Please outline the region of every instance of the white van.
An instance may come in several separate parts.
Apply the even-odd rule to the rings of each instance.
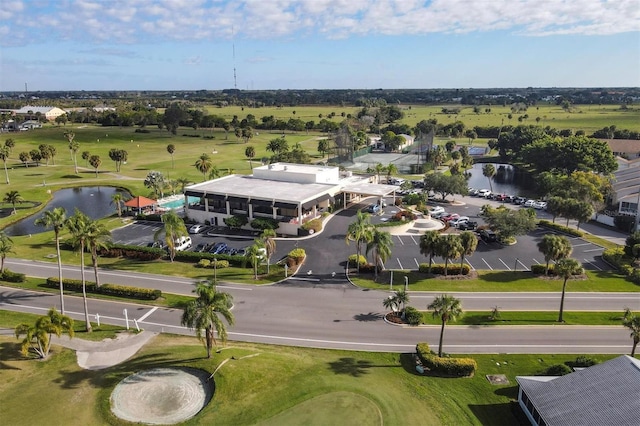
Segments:
[[[192,241],[191,237],[186,236],[188,237],[180,237],[176,240],[174,242],[175,250],[178,251],[184,251],[188,249],[192,246]]]

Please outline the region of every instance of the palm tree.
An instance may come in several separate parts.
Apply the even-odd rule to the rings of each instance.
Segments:
[[[559,313],[558,322],[563,322],[563,313],[565,294],[567,280],[573,275],[581,273],[582,269],[581,265],[574,259],[570,258],[565,258],[560,260],[555,264],[554,270],[556,274],[564,279],[562,290],[560,309]]]
[[[399,315],[397,311],[399,307],[399,303],[397,298],[394,294],[394,296],[390,296],[383,299],[383,306],[387,309],[394,311],[395,316]]]
[[[102,162],[102,161],[98,155],[91,155],[89,159],[89,164],[93,167],[94,167],[96,179],[98,176],[98,170]]]
[[[567,237],[548,234],[543,236],[542,240],[537,245],[538,249],[544,256],[546,263],[545,275],[548,275],[550,261],[557,261],[561,259],[567,258],[571,255],[573,247]]]
[[[441,236],[437,249],[438,254],[445,259],[444,275],[447,276],[449,260],[458,259],[456,258],[460,257],[463,251],[463,247],[459,236],[452,234]]]
[[[384,266],[384,262],[388,259],[391,254],[391,249],[393,246],[392,238],[390,233],[374,229],[372,233],[371,240],[367,241],[366,250],[366,254],[368,255],[370,251],[373,251],[374,263],[374,272],[375,278],[377,281],[378,273],[378,266]]]
[[[375,170],[377,177],[377,183],[380,183],[380,176],[385,170],[385,168],[382,163],[377,163],[375,166]],[[388,182],[389,181],[385,182],[388,183]]]
[[[427,231],[420,237],[420,253],[425,256],[429,256],[429,262],[428,273],[430,274],[431,272],[433,257],[438,254],[438,249],[440,242],[440,234],[436,231]]]
[[[62,207],[58,207],[51,210],[45,211],[42,218],[36,220],[34,224],[37,226],[42,226],[46,228],[53,228],[56,247],[59,281],[61,307],[61,311],[63,315],[65,314],[64,299],[61,256],[59,239],[60,235],[60,231],[64,228],[67,219],[66,214],[66,210]]]
[[[13,190],[6,193],[3,199],[3,202],[10,204],[12,204],[13,208],[13,210],[12,214],[17,214],[16,205],[18,203],[22,204],[21,203],[25,201],[23,197],[20,195],[18,191]]]
[[[230,326],[234,324],[234,317],[231,311],[233,297],[229,294],[224,292],[218,292],[214,281],[208,280],[198,282],[194,291],[197,295],[196,299],[187,302],[184,309],[181,320],[181,324],[195,331],[198,339],[204,342],[207,352],[207,358],[211,358],[211,350],[213,346],[217,344],[214,333],[214,329],[222,343],[226,342],[227,336],[226,328],[219,315],[223,317]]]
[[[490,188],[491,192],[493,192],[492,183],[492,177],[496,175],[496,171],[494,165],[492,164],[485,164],[482,168],[483,175],[488,178],[490,184]]]
[[[275,240],[276,234],[275,230],[271,229],[265,229],[260,237],[262,244],[266,251],[267,265],[267,274],[269,274],[270,264],[270,259],[276,250],[276,242]]]
[[[465,256],[469,256],[473,254],[476,250],[478,244],[478,240],[475,234],[469,231],[465,231],[460,233],[459,237],[461,244],[462,248],[461,257],[460,274],[462,275]]]
[[[168,144],[166,150],[167,148],[167,152],[171,155],[172,165],[172,169],[175,168],[174,165],[174,159],[175,145],[173,144]]]
[[[406,305],[409,301],[409,296],[408,292],[403,289],[402,289],[395,291],[394,297],[398,305],[398,306],[402,305],[402,309],[401,316],[404,317]]]
[[[211,158],[208,154],[204,153],[198,158],[195,163],[195,166],[198,171],[203,174],[203,181],[206,180],[206,176],[213,164]]]
[[[21,342],[21,352],[26,356],[31,348],[41,359],[45,359],[49,355],[51,344],[51,337],[54,333],[59,338],[63,333],[67,333],[72,339],[74,335],[73,319],[63,314],[60,314],[55,308],[51,308],[46,316],[39,317],[36,321],[34,325],[23,323],[16,326],[15,331],[16,339],[25,334],[25,338]]]
[[[126,198],[124,194],[119,192],[117,192],[112,195],[110,204],[114,204],[116,206],[117,210],[118,217],[122,217],[122,205],[126,200]]]
[[[157,230],[154,235],[154,240],[157,240],[158,235],[163,232],[165,233],[165,242],[169,251],[170,261],[173,262],[176,252],[176,242],[179,238],[188,236],[188,232],[185,223],[174,211],[170,211],[162,216],[161,220],[164,224],[164,227]]]
[[[4,263],[6,258],[9,253],[14,253],[13,248],[13,244],[14,246],[13,240],[2,231],[0,231],[0,275],[2,275],[4,271]]]
[[[433,318],[440,318],[442,323],[439,341],[438,356],[442,358],[442,352],[444,332],[445,326],[448,321],[454,321],[463,313],[460,300],[452,296],[444,294],[435,298],[433,302],[427,306],[428,309],[433,310],[432,314]]]
[[[4,165],[6,180],[6,184],[10,184],[8,173],[7,165],[7,161],[9,158],[10,153],[11,149],[8,146],[4,145],[5,146],[0,146],[0,159],[3,161]]]
[[[75,135],[73,132],[68,131],[64,133],[65,137],[67,138],[69,143],[68,145],[70,152],[72,161],[74,162],[74,168],[75,174],[78,174],[77,161],[77,153],[79,150],[79,143],[76,141],[74,141]]]
[[[86,327],[86,331],[91,333],[92,329],[89,317],[86,290],[85,269],[84,254],[87,243],[88,236],[90,232],[90,224],[92,220],[82,212],[76,208],[74,215],[67,220],[66,225],[71,234],[70,242],[72,246],[78,249],[80,253],[80,264],[83,299]]]
[[[386,178],[388,183],[391,177],[391,176],[397,174],[398,172],[397,166],[394,164],[388,164],[386,168],[387,173],[387,177]]]
[[[180,188],[180,192],[184,192],[186,186],[192,183],[192,182],[190,179],[186,178],[182,177],[184,178],[178,178],[176,181],[177,184]]]
[[[252,169],[252,160],[255,156],[256,152],[255,153],[255,148],[252,146],[247,146],[245,149],[245,156],[249,159],[250,165],[251,171]]]
[[[208,177],[210,179],[218,179],[220,176],[221,178],[221,170],[216,166],[212,166],[209,172]]]
[[[631,353],[631,357],[634,357],[637,345],[640,343],[640,316],[632,315],[623,321],[623,325],[631,330],[630,336],[633,340],[633,344]]]
[[[372,227],[370,223],[370,215],[358,210],[355,222],[351,223],[348,227],[346,237],[347,246],[352,239],[356,242],[357,256],[356,261],[357,267],[357,271],[359,274],[359,270],[361,251],[361,246],[363,242],[369,242],[372,237]]]
[[[260,260],[263,253],[261,249],[263,248],[260,242],[256,241],[253,245],[249,246],[246,251],[245,258],[250,261],[254,271],[254,279],[257,280],[258,278],[258,265]]]
[[[94,271],[96,287],[100,287],[98,272],[98,250],[102,249],[107,247],[107,241],[111,236],[111,232],[107,229],[105,225],[97,221],[89,221],[87,228],[87,233],[86,242],[92,257],[92,263]]]

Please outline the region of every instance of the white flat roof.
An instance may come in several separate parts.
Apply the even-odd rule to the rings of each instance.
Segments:
[[[376,184],[370,183],[366,181],[357,182],[343,186],[343,191],[363,195],[380,196],[384,196],[389,194],[395,191],[401,189],[397,186],[393,185]]]

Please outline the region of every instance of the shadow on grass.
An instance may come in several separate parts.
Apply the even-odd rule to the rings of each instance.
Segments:
[[[370,372],[367,370],[372,367],[373,367],[372,362],[365,360],[358,360],[348,357],[350,358],[341,358],[337,361],[329,362],[329,366],[335,374],[342,374],[349,375],[353,377],[359,377]]]
[[[530,272],[499,271],[498,271],[496,272],[491,272],[483,274],[478,277],[479,281],[483,281],[495,283],[498,282],[502,283],[506,283],[518,281],[522,279],[533,278]]]
[[[517,402],[515,401],[511,401],[509,402],[492,404],[476,405],[472,404],[468,405],[469,409],[476,417],[481,425],[494,425],[498,426],[507,425],[515,425],[524,426],[530,424],[522,412]]]
[[[16,370],[21,370],[19,368],[5,364],[5,361],[28,361],[34,359],[30,357],[25,357],[21,352],[21,344],[17,341],[15,342],[3,342],[0,346],[0,354],[2,354],[0,357],[0,370],[7,370],[11,369]]]

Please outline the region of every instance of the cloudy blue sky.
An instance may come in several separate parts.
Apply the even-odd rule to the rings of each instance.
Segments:
[[[597,87],[640,86],[640,0],[213,0],[2,0],[0,7],[0,91],[22,91],[26,82],[31,90],[214,90],[234,87],[233,69],[235,65],[238,89],[449,88],[516,87]]]

